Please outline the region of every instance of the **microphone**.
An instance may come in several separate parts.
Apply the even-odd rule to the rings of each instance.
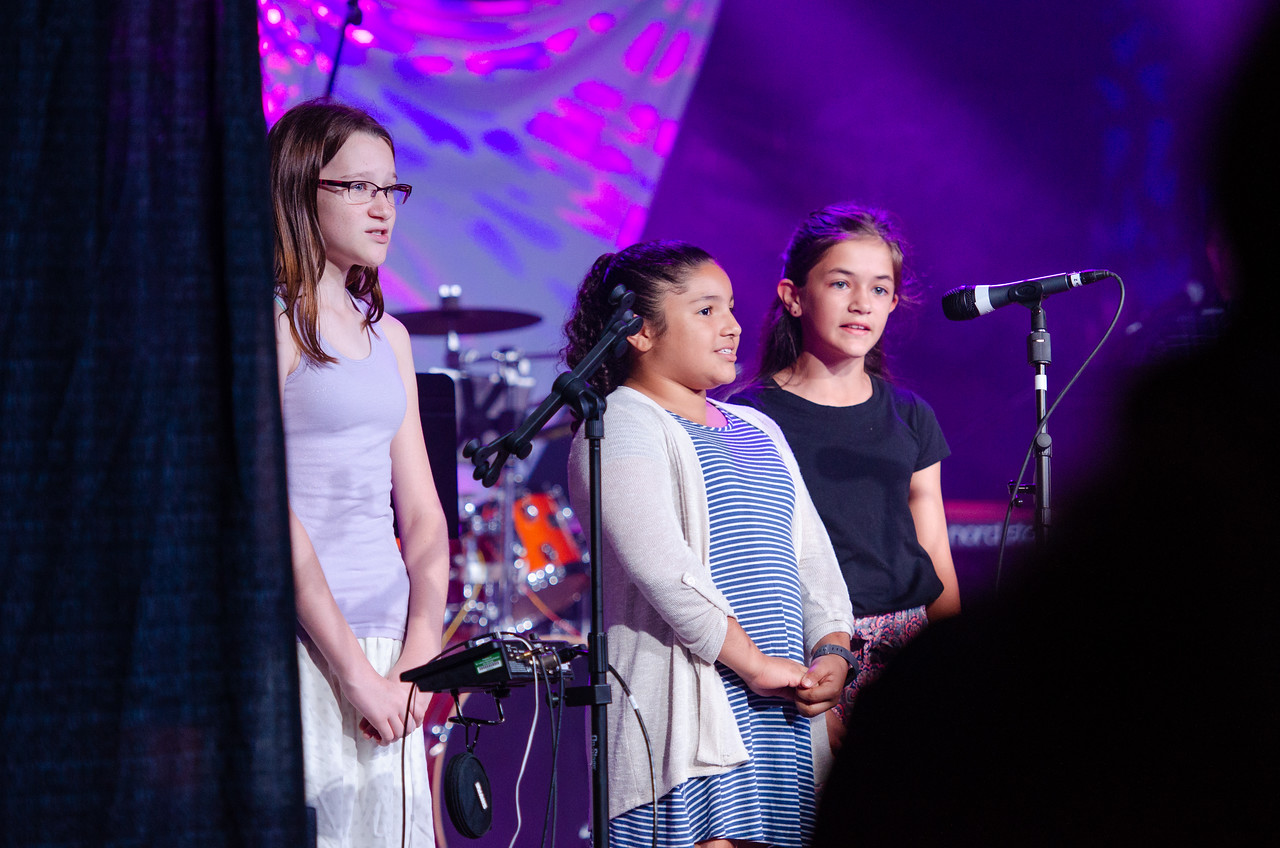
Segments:
[[[951,320],[966,320],[979,317],[1011,303],[1034,304],[1048,296],[1113,276],[1108,270],[1086,270],[1072,273],[1052,275],[1000,285],[964,286],[952,289],[943,296],[942,305],[945,316]]]

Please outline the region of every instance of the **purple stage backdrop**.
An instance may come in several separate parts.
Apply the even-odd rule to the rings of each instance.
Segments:
[[[531,329],[464,338],[477,372],[498,348],[553,352],[574,288],[596,254],[642,238],[678,238],[698,243],[716,255],[733,279],[745,335],[741,363],[750,369],[761,321],[779,277],[779,255],[797,221],[821,204],[850,199],[895,212],[911,243],[917,305],[895,312],[888,337],[894,375],[933,404],[953,451],[943,473],[953,551],[965,598],[990,592],[1007,481],[1017,476],[1034,430],[1033,372],[1026,362],[1027,310],[1016,305],[970,322],[947,322],[938,303],[947,289],[1094,268],[1107,268],[1124,277],[1128,297],[1116,332],[1053,418],[1055,500],[1061,506],[1088,477],[1106,473],[1114,416],[1137,369],[1211,338],[1230,299],[1230,273],[1216,258],[1206,185],[1215,109],[1267,0],[1081,0],[1075,3],[831,0],[500,0],[360,0],[364,21],[349,32],[334,94],[374,110],[397,136],[400,175],[417,189],[401,216],[385,279],[391,312],[432,307],[439,284],[461,285],[464,305],[526,310],[543,319]],[[269,123],[290,105],[324,91],[346,3],[261,0],[264,103]],[[1046,307],[1053,356],[1048,386],[1054,398],[1102,337],[1120,301],[1118,284],[1110,280],[1051,298]],[[484,745],[501,820],[482,845],[505,845],[513,829],[508,802],[524,740],[507,727]],[[580,845],[587,780],[575,725],[561,780],[560,842]],[[414,343],[419,371],[443,365],[442,341],[423,337]],[[1032,546],[1030,517],[1022,511],[1014,518],[1012,562]],[[531,402],[545,394],[553,372],[551,359],[534,359]],[[525,794],[526,819],[541,823],[542,788]]]
[[[523,309],[544,319],[531,329],[463,339],[482,361],[500,347],[552,352],[572,290],[596,253],[642,238],[682,238],[701,244],[719,258],[735,282],[748,367],[778,273],[778,255],[796,221],[821,204],[849,198],[894,211],[914,246],[913,267],[921,283],[918,308],[894,313],[889,342],[896,376],[934,404],[954,452],[943,468],[948,498],[996,502],[1018,470],[1034,427],[1032,372],[1025,355],[1028,312],[1018,305],[967,323],[947,322],[937,303],[947,288],[1104,267],[1123,275],[1129,295],[1116,335],[1053,417],[1057,498],[1062,499],[1105,459],[1113,412],[1135,367],[1214,331],[1226,281],[1211,262],[1204,171],[1214,107],[1265,0],[1084,0],[1074,3],[825,0],[704,2],[361,0],[364,22],[349,32],[335,95],[373,108],[398,136],[400,174],[418,188],[399,222],[386,280],[392,312],[432,306],[441,283],[461,284],[464,305]],[[264,99],[269,121],[294,101],[323,93],[346,4],[261,0]],[[1048,385],[1055,396],[1105,331],[1119,300],[1117,284],[1108,280],[1049,300],[1046,309],[1054,350]],[[443,364],[439,339],[420,339],[415,349],[420,371]],[[536,361],[534,401],[548,388],[552,365]]]
[[[954,452],[942,471],[948,499],[1000,500],[1022,462],[1035,426],[1031,367],[1025,364],[1029,311],[1016,305],[969,322],[950,323],[940,314],[940,295],[957,285],[992,284],[1088,268],[1107,268],[1123,276],[1129,294],[1117,333],[1053,416],[1055,501],[1060,502],[1105,458],[1112,412],[1135,366],[1212,328],[1221,302],[1207,249],[1205,166],[1214,105],[1266,4],[1260,0],[1154,2],[1087,0],[1075,3],[811,0],[782,4],[759,0],[725,3],[674,151],[654,201],[644,237],[683,237],[707,247],[729,271],[751,348],[780,271],[779,255],[796,223],[812,209],[836,200],[858,200],[895,212],[914,248],[914,268],[923,285],[919,309],[894,313],[889,338],[894,374],[934,405]],[[1054,349],[1048,388],[1056,396],[1105,331],[1119,299],[1115,282],[1106,281],[1050,299],[1045,306]]]
[[[365,107],[384,122],[396,140],[398,173],[416,191],[398,217],[393,247],[382,277],[388,310],[394,314],[437,306],[440,285],[460,286],[462,306],[523,310],[542,319],[530,329],[464,339],[482,376],[493,370],[489,353],[509,347],[544,354],[558,347],[560,325],[583,274],[600,253],[637,241],[715,22],[719,0],[505,0],[496,3],[444,0],[360,0],[360,24],[348,27],[334,84],[333,97]],[[259,0],[265,110],[269,124],[293,104],[325,93],[348,4],[339,0]],[[419,371],[445,365],[443,340],[420,337],[414,343]],[[553,362],[538,358],[533,367],[545,392]]]

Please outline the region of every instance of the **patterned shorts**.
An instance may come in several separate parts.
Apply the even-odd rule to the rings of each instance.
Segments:
[[[891,613],[855,618],[852,636],[864,642],[859,655],[859,670],[854,680],[843,691],[839,702],[833,709],[841,722],[847,722],[849,712],[860,690],[878,678],[891,659],[926,627],[928,622],[924,605]]]

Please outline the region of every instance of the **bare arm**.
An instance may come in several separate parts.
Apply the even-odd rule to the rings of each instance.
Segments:
[[[940,478],[940,463],[935,463],[911,475],[908,504],[912,514],[918,540],[932,560],[936,572],[943,585],[943,592],[926,610],[931,621],[958,614],[960,610],[960,597],[957,578],[950,548]]]
[[[770,656],[761,652],[739,624],[736,618],[730,617],[724,643],[717,659],[737,673],[752,690],[760,695],[782,697],[795,700],[796,690],[806,679],[808,670],[801,664],[785,658]]]
[[[421,666],[440,652],[449,574],[449,551],[446,520],[435,485],[425,445],[418,405],[417,384],[408,335],[398,320],[385,315],[380,323],[395,352],[407,399],[405,418],[391,444],[392,490],[402,554],[409,577],[410,589],[405,640],[401,655],[387,677],[405,688],[404,699],[408,697],[408,684],[399,684],[399,673]],[[420,723],[430,700],[429,695],[419,692],[414,699],[414,723]]]
[[[305,528],[290,507],[289,514],[292,570],[294,579],[295,602],[299,623],[323,655],[340,682],[343,694],[367,720],[373,732],[386,744],[404,735],[402,689],[379,675],[369,662],[339,608],[329,587],[319,560]],[[283,402],[285,379],[300,363],[300,353],[290,334],[287,318],[281,313],[277,318],[277,352],[280,393]]]

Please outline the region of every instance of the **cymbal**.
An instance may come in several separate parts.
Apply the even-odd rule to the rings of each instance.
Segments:
[[[479,334],[511,330],[536,324],[542,320],[538,315],[519,311],[481,308],[458,308],[454,307],[408,312],[395,315],[404,325],[411,335],[445,335],[451,332],[462,334]]]

